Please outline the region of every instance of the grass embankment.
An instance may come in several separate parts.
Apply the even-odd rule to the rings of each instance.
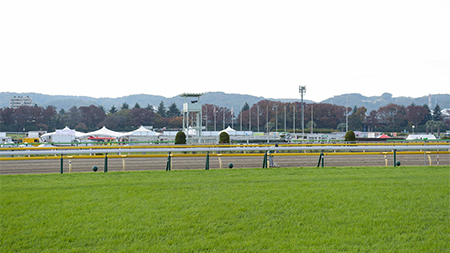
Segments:
[[[405,252],[448,252],[450,248],[450,196],[450,166],[435,167],[414,167],[316,168],[215,170],[205,171],[166,171],[111,173],[96,173],[0,176],[1,223],[0,230],[0,252],[27,251],[69,252],[140,251],[153,252],[234,251],[255,252],[266,251],[315,252],[352,251]]]

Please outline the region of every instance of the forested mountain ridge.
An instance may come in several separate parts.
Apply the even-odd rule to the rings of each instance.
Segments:
[[[149,103],[156,109],[162,100],[166,106],[175,103],[180,109],[185,99],[177,95],[169,98],[157,95],[141,94],[132,95],[115,98],[97,98],[85,96],[49,95],[38,93],[26,93],[0,92],[0,108],[9,107],[9,99],[15,96],[30,96],[35,104],[39,106],[44,106],[52,105],[58,108],[67,110],[73,106],[88,106],[93,104],[97,106],[102,106],[107,110],[113,106],[120,108],[123,103],[127,103],[132,108],[137,102],[142,107],[146,107]],[[351,93],[353,94],[345,94],[332,97],[317,103],[326,103],[352,107],[356,106],[358,107],[365,106],[368,112],[376,110],[380,107],[385,106],[391,103],[407,106],[412,104],[419,105],[428,104],[428,94],[418,98],[404,97],[394,97],[388,93],[378,96],[367,97],[360,94]],[[249,95],[239,94],[230,94],[222,92],[207,92],[200,98],[200,102],[204,104],[213,104],[219,106],[225,107],[239,111],[246,102],[251,105],[265,99],[273,101],[288,102],[300,101],[300,98],[296,99],[285,99],[267,98]],[[442,108],[450,108],[450,94],[431,94],[432,109],[437,103]],[[316,103],[314,101],[308,100],[306,95],[305,100],[306,103]]]
[[[102,106],[107,110],[113,106],[120,108],[123,103],[127,103],[132,108],[137,102],[142,107],[147,107],[148,103],[156,109],[162,100],[166,106],[175,103],[181,109],[184,102],[184,97],[176,96],[169,98],[157,95],[141,94],[130,95],[116,98],[98,98],[83,96],[52,95],[48,95],[37,93],[24,93],[2,92],[0,94],[0,108],[7,107],[9,106],[9,99],[15,96],[30,96],[35,104],[39,106],[44,106],[52,105],[58,108],[67,110],[73,106],[87,106],[91,105]],[[278,99],[259,97],[250,95],[236,94],[229,94],[222,92],[209,92],[200,97],[200,102],[203,104],[212,104],[223,107],[232,108],[237,111],[243,106],[246,102],[251,105],[265,99],[284,102],[290,102],[299,101],[296,99]],[[308,103],[313,102],[308,100],[304,101]]]
[[[428,105],[429,97],[428,95],[423,96],[418,98],[404,97],[394,97],[389,93],[385,93],[380,96],[376,96],[368,97],[358,94],[353,93],[351,94],[345,94],[333,97],[325,100],[320,103],[327,103],[352,107],[356,106],[359,107],[363,106],[368,109],[367,111],[369,112],[392,103],[399,105],[408,106],[412,104],[419,105]],[[431,94],[431,108],[434,108],[438,103],[441,108],[450,108],[450,94]]]

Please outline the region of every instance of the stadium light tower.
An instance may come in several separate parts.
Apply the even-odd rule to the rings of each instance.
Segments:
[[[301,112],[302,122],[301,120],[302,128],[302,142],[304,138],[304,109],[303,96],[305,92],[306,94],[306,86],[299,86],[299,91],[301,95]]]

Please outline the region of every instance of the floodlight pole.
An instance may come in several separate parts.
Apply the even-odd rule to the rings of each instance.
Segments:
[[[306,86],[299,86],[299,91],[301,95],[301,108],[302,124],[302,142],[304,138],[304,109],[303,96],[305,92],[306,94]]]

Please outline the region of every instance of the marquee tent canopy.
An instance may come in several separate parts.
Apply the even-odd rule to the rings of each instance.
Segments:
[[[75,130],[70,129],[67,125],[64,129],[58,130],[58,128],[55,132],[47,133],[42,135],[41,138],[44,137],[44,138],[49,136],[56,135],[66,135],[75,136],[75,138],[77,138],[81,137],[85,135],[85,133],[79,132]]]
[[[162,134],[146,129],[144,126],[140,126],[139,128],[133,131],[125,133],[123,133],[118,137],[133,136],[157,136]]]
[[[436,137],[432,134],[416,134],[412,135],[413,134],[409,135],[406,139],[407,140],[426,140],[424,139],[432,140],[436,140]]]
[[[236,132],[236,130],[232,129],[229,125],[227,128],[219,132],[223,132],[232,133]]]
[[[86,133],[81,136],[81,137],[94,136],[99,136],[112,137],[116,138],[121,136],[124,133],[120,132],[112,131],[113,130],[107,129],[104,125],[101,129],[91,132]]]
[[[231,136],[237,135],[237,131],[233,129],[229,126],[227,128],[219,132],[219,134],[223,132],[226,132]]]

